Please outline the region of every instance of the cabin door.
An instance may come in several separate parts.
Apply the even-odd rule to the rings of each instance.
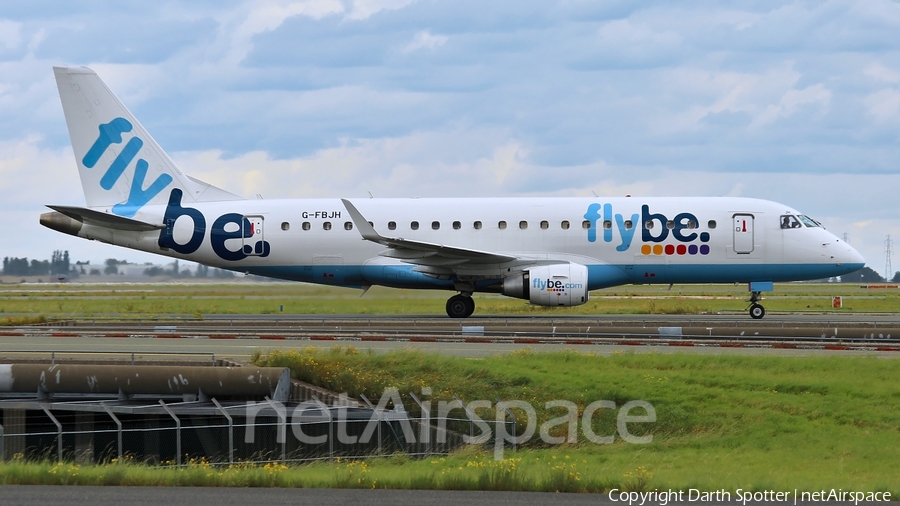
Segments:
[[[754,248],[754,216],[751,214],[735,214],[733,217],[733,244],[734,252],[740,254],[748,254],[753,252]]]

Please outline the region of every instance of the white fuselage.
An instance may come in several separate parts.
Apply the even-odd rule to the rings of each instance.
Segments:
[[[781,229],[781,216],[799,213],[779,203],[755,199],[722,197],[718,198],[622,198],[360,199],[352,202],[381,235],[474,250],[494,252],[537,261],[584,264],[589,268],[589,290],[629,283],[680,283],[782,281],[833,277],[861,268],[864,262],[855,250],[820,226]],[[430,276],[414,269],[416,263],[379,255],[388,248],[362,239],[340,199],[304,199],[300,200],[249,200],[188,204],[168,210],[169,228],[160,231],[134,232],[84,225],[79,236],[232,270],[307,282],[356,287],[373,285],[453,289],[456,277],[477,279],[479,289],[494,291],[491,280],[502,280],[508,267],[502,264],[453,265],[454,277]],[[135,218],[147,223],[163,223],[167,212],[164,206],[145,206]],[[247,217],[252,229],[241,230],[240,220],[227,217]],[[160,247],[164,235],[175,243],[176,249]]]

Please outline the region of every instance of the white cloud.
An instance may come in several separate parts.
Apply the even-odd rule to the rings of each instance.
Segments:
[[[750,126],[752,128],[756,128],[773,123],[779,119],[789,117],[796,113],[802,106],[809,105],[817,105],[822,112],[827,111],[832,95],[830,91],[821,84],[817,84],[800,90],[794,89],[787,90],[781,98],[778,104],[771,104],[760,114],[754,119]]]
[[[662,132],[697,129],[701,120],[710,115],[724,112],[743,113],[752,119],[753,126],[762,126],[773,122],[779,118],[791,116],[802,104],[825,100],[826,104],[830,94],[822,85],[816,85],[800,90],[794,88],[802,76],[794,67],[793,62],[782,62],[777,65],[757,72],[720,71],[686,66],[663,71],[660,80],[666,93],[682,99],[678,101],[689,105],[681,110],[680,103],[675,106],[680,108],[671,115],[663,113],[652,124]]]
[[[366,19],[384,10],[398,10],[416,2],[416,0],[353,0],[351,9],[347,15],[347,19],[358,21]]]
[[[443,35],[433,35],[426,31],[420,31],[415,36],[411,42],[403,49],[403,53],[409,53],[424,48],[432,50],[440,46],[442,46],[448,41],[448,37]]]
[[[900,72],[890,69],[879,63],[873,63],[865,69],[864,74],[879,82],[894,83],[900,83]]]
[[[228,40],[228,47],[224,60],[229,66],[235,66],[245,58],[252,48],[252,39],[256,35],[274,30],[282,25],[287,19],[297,16],[305,16],[318,20],[330,15],[344,13],[344,5],[338,0],[309,0],[297,2],[288,2],[280,0],[271,0],[265,1],[253,0],[235,10],[219,16],[221,22],[220,35]]]
[[[14,49],[18,47],[22,39],[21,31],[22,25],[23,24],[4,19],[0,19],[0,45],[8,49]]]
[[[20,139],[0,141],[0,194],[4,195],[0,208],[19,207],[24,204],[35,205],[50,203],[47,199],[74,198],[83,203],[83,198],[71,148],[53,149],[40,148],[41,136],[33,134]]]
[[[255,151],[232,158],[225,158],[221,151],[184,152],[172,154],[179,166],[193,176],[244,196],[260,194],[267,198],[299,198],[353,196],[366,195],[368,191],[380,197],[443,196],[462,196],[508,194],[510,181],[527,173],[534,168],[523,160],[528,153],[518,141],[502,138],[502,133],[489,131],[453,132],[423,132],[396,138],[345,140],[342,146],[319,150],[309,157],[286,159],[272,159],[266,152]],[[478,144],[481,153],[459,161],[454,152],[463,146]],[[485,139],[497,139],[493,143]]]
[[[900,90],[896,89],[885,89],[874,93],[865,98],[865,103],[868,108],[870,114],[880,121],[883,121],[900,118]]]

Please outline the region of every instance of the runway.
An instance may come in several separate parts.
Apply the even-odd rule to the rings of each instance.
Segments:
[[[164,356],[168,354],[197,355],[196,360],[219,359],[245,360],[255,351],[303,347],[328,347],[341,344],[382,353],[394,349],[415,349],[431,353],[475,358],[527,348],[536,351],[572,350],[603,355],[618,353],[685,353],[806,356],[828,355],[900,357],[900,324],[896,315],[793,315],[789,318],[760,321],[732,315],[607,315],[596,317],[495,317],[454,320],[445,317],[346,315],[212,315],[197,319],[150,319],[130,321],[82,320],[0,330],[0,358],[23,356],[46,357],[74,352],[81,354],[119,352],[126,354]]]
[[[350,504],[391,504],[397,506],[420,506],[468,504],[474,506],[489,505],[510,506],[523,504],[564,506],[612,504],[607,494],[591,494],[473,491],[318,489],[180,487],[14,486],[0,486],[0,504],[57,505],[64,498],[64,503],[72,505],[110,506],[125,504],[139,506],[155,506],[159,504],[174,506],[194,506],[200,504],[213,504],[221,506],[244,506],[250,504],[264,504],[268,506],[295,505],[328,506]]]

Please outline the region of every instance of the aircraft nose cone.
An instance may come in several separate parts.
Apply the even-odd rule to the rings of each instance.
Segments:
[[[854,248],[848,244],[844,243],[845,252],[837,257],[841,265],[857,269],[862,268],[865,264],[865,260],[861,254]]]

